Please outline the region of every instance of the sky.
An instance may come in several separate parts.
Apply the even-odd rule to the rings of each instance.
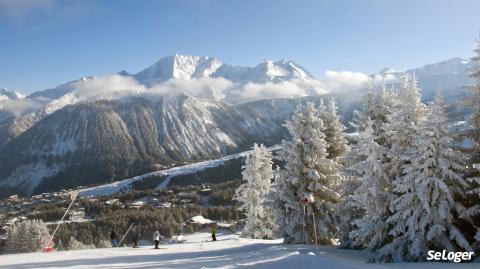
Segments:
[[[406,0],[402,1],[384,0],[293,0],[179,0],[175,1],[145,0],[0,0],[0,86],[28,93],[54,87],[59,84],[86,76],[111,74],[123,70],[133,73],[138,72],[165,56],[177,53],[181,54],[216,57],[229,64],[254,66],[265,59],[277,60],[288,59],[299,63],[318,78],[322,78],[327,70],[364,72],[368,74],[377,72],[385,67],[392,67],[396,69],[417,67],[455,57],[470,57],[480,30],[480,0]]]

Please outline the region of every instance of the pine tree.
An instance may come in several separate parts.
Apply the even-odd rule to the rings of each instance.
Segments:
[[[474,51],[476,55],[471,58],[473,64],[469,71],[469,76],[473,79],[473,83],[464,87],[470,94],[462,100],[462,105],[471,111],[471,115],[469,121],[470,128],[469,135],[475,143],[473,147],[474,152],[478,153],[480,150],[480,34],[477,43],[477,47]],[[468,192],[474,196],[469,203],[470,208],[465,213],[463,217],[473,217],[473,220],[478,222],[473,224],[477,227],[477,231],[475,238],[477,241],[477,245],[480,245],[480,224],[478,223],[480,219],[480,160],[477,153],[477,155],[472,155],[469,161],[469,169],[467,172],[467,178],[472,184],[472,190]]]
[[[70,250],[77,250],[90,249],[95,247],[92,245],[87,245],[79,241],[72,236],[71,236],[69,240],[68,246],[67,249]]]
[[[321,98],[319,109],[319,115],[323,122],[325,127],[324,133],[327,146],[327,158],[335,161],[343,166],[347,160],[344,160],[350,149],[344,132],[346,128],[341,122],[340,117],[337,111],[337,106],[333,98],[325,106]],[[350,247],[349,233],[351,230],[351,219],[358,215],[358,213],[352,205],[351,194],[353,194],[353,190],[358,186],[358,180],[353,177],[345,177],[345,178],[336,190],[341,195],[342,199],[335,205],[333,217],[335,221],[336,230],[339,230],[335,233],[341,237],[341,247]]]
[[[285,211],[279,224],[281,233],[284,237],[284,243],[303,243],[302,227],[305,222],[307,228],[306,241],[312,244],[314,237],[313,221],[311,217],[314,212],[319,243],[331,244],[336,234],[336,229],[333,217],[334,205],[339,202],[340,196],[335,190],[343,179],[339,170],[340,166],[335,161],[328,159],[327,146],[324,132],[325,128],[323,122],[318,116],[318,111],[310,102],[305,105],[298,105],[290,120],[285,124],[292,137],[292,141],[283,141],[280,157],[285,163],[284,170],[280,171],[278,186],[278,194]],[[312,197],[314,202],[307,206],[306,211],[308,217],[304,219],[303,209],[298,200],[304,195]]]
[[[421,103],[421,95],[415,77],[410,80],[407,74],[403,74],[401,77],[401,86],[394,109],[388,120],[388,125],[385,127],[387,136],[390,141],[386,141],[386,143],[392,145],[388,153],[389,163],[389,167],[388,168],[390,175],[394,180],[402,175],[402,169],[404,162],[405,154],[412,146],[414,137],[418,131],[418,127],[425,119],[426,113],[427,111],[425,105]]]
[[[334,160],[338,162],[340,158],[345,157],[349,149],[348,142],[346,138],[344,132],[346,128],[341,122],[340,117],[337,112],[337,106],[334,100],[332,98],[326,107],[324,104],[322,99],[319,108],[319,114],[324,124],[325,129],[323,132],[325,135],[325,140],[328,146],[327,149],[328,158]]]
[[[64,246],[63,247],[63,243],[62,240],[58,240],[58,244],[56,246],[56,250],[58,251],[62,251],[66,250]]]
[[[386,127],[393,112],[397,96],[392,90],[386,88],[385,82],[384,84],[383,82],[381,88],[377,90],[369,88],[363,102],[364,111],[354,111],[354,122],[349,123],[357,130],[358,134],[366,129],[368,119],[373,120],[373,128],[377,141],[380,145],[389,147],[387,136]]]
[[[15,223],[14,223],[7,227],[7,231],[6,252],[9,253],[20,253],[19,246],[18,235],[19,235],[18,231],[18,227],[19,225]]]
[[[30,237],[30,242],[31,247],[34,251],[38,251],[47,246],[49,242],[51,237],[49,231],[47,227],[42,220],[32,220],[29,224],[27,230]]]
[[[374,123],[371,119],[367,119],[367,127],[360,137],[358,143],[360,151],[364,154],[365,160],[356,165],[356,169],[360,171],[363,176],[359,187],[355,193],[354,199],[364,211],[363,217],[354,221],[354,225],[357,227],[351,234],[355,244],[364,246],[371,254],[375,254],[377,250],[383,246],[389,240],[388,231],[388,225],[385,223],[388,215],[388,208],[391,198],[391,181],[385,169],[385,157],[387,149],[383,147],[376,142],[377,138],[374,133]]]
[[[377,197],[371,198],[374,201],[377,213],[371,215],[368,212],[368,206],[365,207],[366,213],[364,219],[355,223],[360,227],[351,236],[362,239],[363,243],[372,255],[370,260],[375,261],[384,261],[386,256],[384,246],[388,245],[393,238],[390,232],[392,224],[386,221],[392,214],[389,207],[398,194],[393,189],[393,183],[404,175],[403,170],[408,155],[408,151],[413,147],[413,142],[419,130],[418,126],[424,122],[427,110],[424,104],[421,103],[421,97],[415,76],[411,81],[406,74],[401,75],[401,85],[390,114],[387,104],[385,112],[387,112],[387,122],[383,122],[381,118],[379,118],[380,125],[375,127],[377,134],[374,139],[377,145],[386,150],[383,156],[377,155],[379,160],[376,166],[381,169],[383,175],[371,176],[378,186],[374,187],[374,192],[378,192]],[[385,101],[392,100],[386,94]],[[383,248],[382,252],[378,251]],[[369,214],[372,218],[368,218]]]
[[[272,210],[266,205],[269,197],[268,193],[270,188],[273,177],[272,163],[272,155],[270,151],[262,145],[254,144],[253,151],[250,155],[247,155],[245,165],[242,173],[244,182],[236,191],[235,198],[240,204],[239,209],[244,211],[246,216],[245,227],[242,233],[242,237],[261,239],[272,239],[275,227],[275,223],[272,214]]]
[[[25,220],[27,221],[16,222],[9,227],[7,231],[7,252],[12,253],[19,253],[34,252],[39,251],[49,243],[50,237],[49,231],[45,224],[44,224],[42,220]]]
[[[284,176],[286,174],[278,166],[274,172],[274,181],[271,186],[269,193],[269,198],[267,204],[271,207],[274,220],[276,224],[276,230],[275,230],[277,237],[284,238],[288,237],[295,232],[293,228],[288,225],[290,216],[289,214],[292,210],[292,208],[287,208],[286,205],[288,201],[292,201],[296,198],[296,194],[295,189],[291,188]],[[282,160],[281,152],[276,158]],[[286,240],[286,242],[290,243],[290,240]],[[281,150],[284,151],[285,147]],[[297,236],[302,236],[301,234]],[[286,146],[285,144],[282,146]]]
[[[379,222],[378,227],[388,228],[383,223],[385,220],[387,203],[384,200],[382,208],[386,208],[380,212],[373,212],[369,211],[370,216],[365,216],[366,207],[370,205],[362,202],[370,202],[365,195],[370,195],[369,185],[376,184],[388,186],[389,184],[385,174],[386,172],[381,169],[382,175],[378,176],[369,169],[373,164],[368,162],[377,161],[376,167],[382,167],[389,161],[386,157],[387,149],[390,148],[388,135],[385,131],[388,124],[388,120],[393,110],[395,95],[391,90],[387,90],[384,82],[379,90],[375,90],[370,86],[364,99],[364,107],[363,111],[355,111],[355,120],[352,124],[358,134],[350,152],[345,159],[346,164],[347,179],[340,190],[343,200],[337,211],[339,221],[340,237],[340,247],[345,248],[358,248],[362,246],[366,246],[374,252],[385,238],[381,240],[374,234],[378,233],[388,236],[387,231],[383,230],[372,230],[366,231],[367,228],[373,228],[378,225],[371,225],[370,221],[374,221]],[[370,219],[371,215],[381,214],[384,218],[376,219]],[[378,149],[372,159],[366,159],[372,156],[369,150]],[[359,228],[364,230],[363,234],[357,234]],[[374,236],[379,243],[378,244],[371,240]]]
[[[462,100],[463,106],[471,110],[471,114],[469,122],[471,129],[471,136],[476,143],[477,150],[480,145],[480,34],[477,40],[477,48],[473,51],[477,54],[470,59],[473,63],[472,67],[469,70],[469,77],[473,80],[473,84],[464,87],[469,94],[467,97]]]
[[[453,199],[457,196],[464,197],[467,183],[463,178],[462,172],[465,166],[463,156],[449,147],[453,140],[448,132],[447,120],[443,98],[437,97],[431,109],[430,115],[414,139],[413,146],[407,152],[406,162],[403,166],[403,176],[394,181],[394,190],[399,196],[392,201],[393,215],[388,218],[387,222],[393,226],[389,234],[393,237],[392,242],[383,247],[378,254],[380,260],[393,261],[424,261],[428,250],[437,250],[458,251],[463,250],[472,251],[471,247],[454,222],[463,207]]]
[[[359,187],[361,183],[361,179],[355,175],[351,175],[347,172],[344,180],[338,190],[339,194],[341,195],[342,199],[335,207],[335,214],[334,214],[338,231],[337,233],[339,238],[340,243],[339,248],[356,249],[363,247],[359,244],[355,243],[352,239],[350,234],[354,228],[353,223],[356,220],[360,218],[364,215],[363,209],[355,199],[354,193]]]

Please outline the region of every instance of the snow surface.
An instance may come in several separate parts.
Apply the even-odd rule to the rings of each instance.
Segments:
[[[412,263],[378,264],[365,263],[366,257],[365,252],[358,250],[344,250],[331,246],[320,246],[316,248],[312,246],[296,245],[285,245],[279,240],[264,240],[242,239],[237,235],[223,234],[219,231],[216,242],[205,242],[211,238],[209,233],[198,233],[183,236],[184,243],[160,245],[160,249],[156,250],[149,246],[134,249],[129,247],[66,251],[47,253],[37,253],[2,255],[0,261],[0,268],[5,269],[10,268],[21,269],[44,268],[80,269],[99,268],[114,268],[118,269],[129,268],[145,269],[150,268],[216,268],[220,269],[247,268],[270,268],[274,269],[309,268],[334,268],[338,269],[389,268],[478,268],[478,263],[462,264],[440,263]]]

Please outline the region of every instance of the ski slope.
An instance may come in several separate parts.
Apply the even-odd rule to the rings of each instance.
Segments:
[[[162,183],[157,186],[156,190],[161,190],[169,185],[172,177],[187,174],[192,174],[204,170],[204,169],[217,167],[223,165],[226,161],[243,157],[251,153],[251,150],[239,153],[212,160],[204,161],[186,165],[163,170],[149,173],[108,184],[93,187],[80,190],[78,194],[82,197],[94,197],[113,194],[118,192],[131,190],[131,187],[134,182],[140,181],[151,176],[166,176]],[[280,146],[275,146],[270,148],[272,150],[276,150],[280,148]]]
[[[330,246],[320,246],[316,248],[312,246],[294,245],[283,245],[280,240],[261,240],[241,239],[236,235],[218,233],[218,242],[204,242],[210,239],[209,233],[198,233],[184,237],[186,243],[178,244],[161,245],[160,249],[156,250],[149,246],[135,249],[127,247],[71,251],[64,251],[49,253],[37,253],[6,255],[0,256],[0,269],[13,268],[17,269],[48,268],[76,269],[105,268],[125,269],[130,268],[142,269],[153,268],[186,268],[205,269],[209,268],[226,269],[240,268],[305,269],[314,268],[357,269],[396,268],[400,269],[435,268],[480,268],[478,263],[461,264],[443,263],[412,263],[378,264],[365,263],[366,257],[363,251],[355,250],[343,250]]]
[[[89,188],[78,191],[81,197],[93,197],[113,194],[118,192],[131,190],[131,187],[134,182],[140,181],[151,176],[166,176],[162,183],[158,185],[156,189],[161,190],[169,184],[172,177],[185,174],[191,174],[209,168],[217,167],[223,165],[225,161],[242,157],[248,154],[251,151],[248,151],[216,159],[205,161],[158,171],[145,174],[112,183]]]

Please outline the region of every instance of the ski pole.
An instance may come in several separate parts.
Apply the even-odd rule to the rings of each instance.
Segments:
[[[317,241],[317,235],[316,226],[315,217],[314,210],[312,210],[313,225],[315,238],[315,247],[318,248]]]
[[[304,246],[306,244],[306,240],[305,229],[306,223],[305,219],[306,213],[306,209],[304,205],[303,207],[303,224],[302,228],[303,238],[303,242]]]
[[[123,237],[121,239],[117,246],[118,247],[119,247],[126,236],[134,224],[134,221],[127,230]]]

